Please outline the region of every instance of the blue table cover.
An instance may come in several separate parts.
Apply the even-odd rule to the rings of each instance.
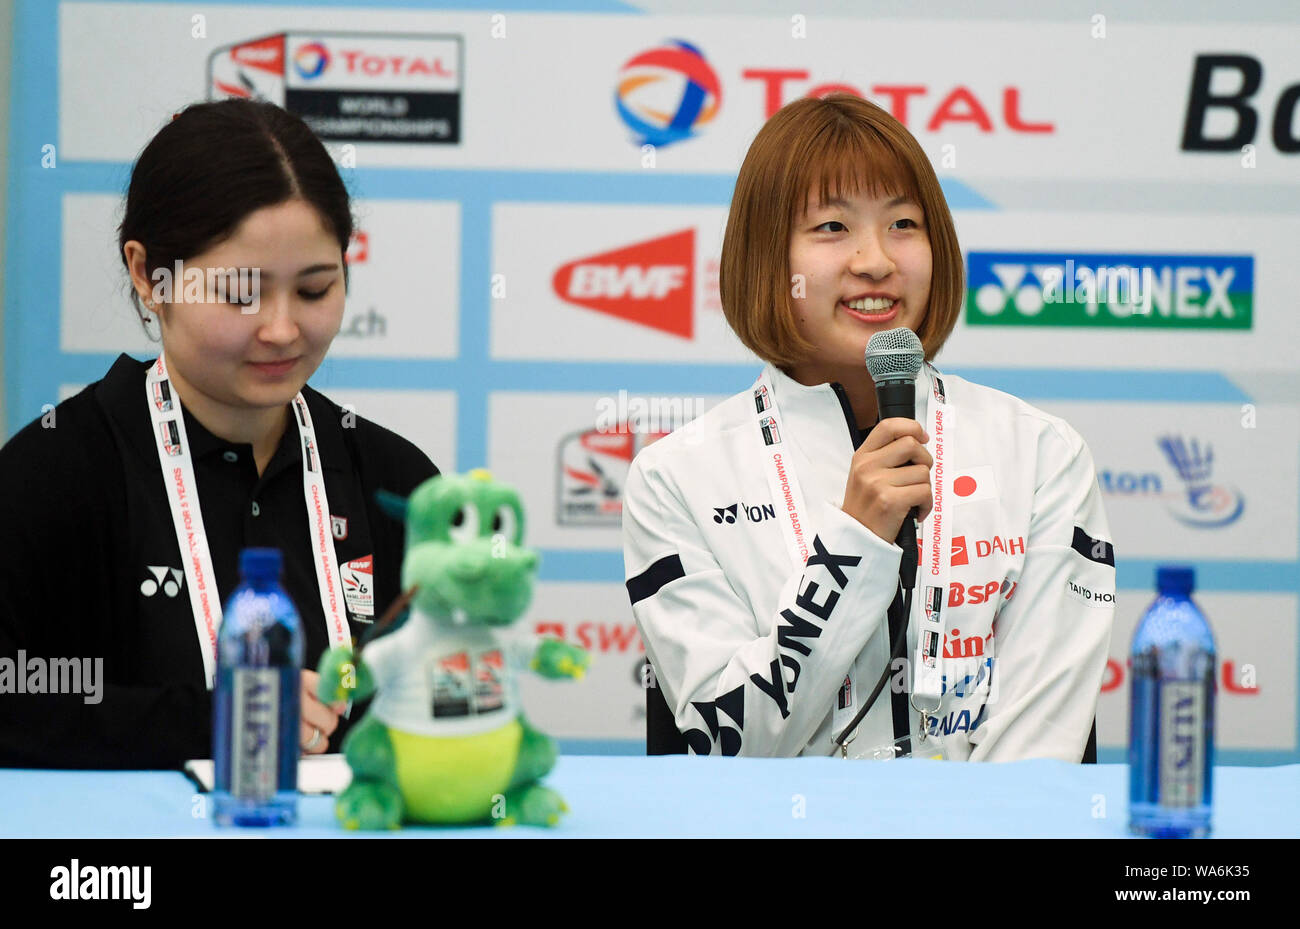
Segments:
[[[209,818],[210,802],[183,773],[0,770],[0,837],[195,837],[242,834],[292,838],[356,836],[524,838],[551,837],[1127,837],[1127,765],[1073,765],[1047,759],[1000,764],[954,764],[928,761],[850,762],[832,758],[767,759],[691,757],[562,756],[545,782],[561,793],[572,808],[558,828],[408,828],[392,833],[351,833],[335,826],[332,796],[302,797],[297,827],[273,829],[217,829]],[[1214,772],[1213,837],[1300,837],[1300,765],[1268,767],[1217,767]]]

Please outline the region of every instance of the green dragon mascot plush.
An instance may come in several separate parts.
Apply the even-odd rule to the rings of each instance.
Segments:
[[[398,829],[403,822],[553,826],[568,808],[559,794],[538,782],[556,763],[555,741],[530,727],[520,714],[513,670],[524,665],[547,678],[581,677],[590,661],[586,651],[557,640],[541,640],[533,648],[498,639],[494,631],[513,624],[529,606],[539,557],[522,546],[524,518],[518,494],[480,469],[466,475],[439,475],[421,484],[406,501],[392,494],[381,497],[383,508],[406,521],[406,548],[401,574],[405,595],[390,617],[408,600],[412,606],[407,620],[390,633],[361,643],[355,654],[348,646],[329,649],[319,663],[319,695],[328,704],[376,695],[366,715],[350,730],[341,747],[354,778],[336,800],[336,818],[347,829]]]

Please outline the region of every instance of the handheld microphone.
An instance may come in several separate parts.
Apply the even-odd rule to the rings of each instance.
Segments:
[[[915,380],[924,361],[924,349],[919,339],[911,329],[901,327],[874,334],[870,339],[865,352],[865,364],[875,384],[880,419],[897,417],[915,420]],[[914,588],[917,566],[917,541],[916,526],[917,508],[913,507],[903,521],[895,543],[901,548],[900,579],[908,592]]]

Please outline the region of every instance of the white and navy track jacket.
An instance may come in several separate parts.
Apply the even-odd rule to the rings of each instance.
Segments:
[[[839,385],[803,386],[769,364],[767,372],[790,438],[785,456],[794,463],[804,496],[811,555],[795,572],[777,518],[786,509],[769,490],[750,390],[731,397],[690,424],[642,450],[632,464],[624,495],[623,535],[627,584],[637,624],[669,707],[694,753],[761,756],[833,755],[832,712],[850,670],[860,704],[890,661],[886,612],[896,589],[901,551],[840,510],[853,451],[852,413]],[[1093,721],[1113,623],[1115,580],[1113,550],[1089,449],[1072,426],[1008,394],[939,373],[947,397],[959,412],[959,460],[950,460],[952,549],[944,642],[945,696],[931,723],[952,759],[1001,761],[1037,757],[1080,761]],[[894,740],[890,688],[887,683],[850,743],[850,756]],[[917,380],[917,419],[925,424],[925,398],[935,376],[924,368]],[[916,653],[916,622],[909,624],[908,659]],[[912,737],[919,734],[919,714],[909,710]]]

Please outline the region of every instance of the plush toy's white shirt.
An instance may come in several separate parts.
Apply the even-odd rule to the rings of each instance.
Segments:
[[[519,712],[515,676],[521,658],[516,645],[488,628],[473,626],[449,628],[436,626],[425,616],[415,611],[400,629],[365,646],[361,661],[373,671],[378,690],[371,711],[389,727],[413,734],[436,736],[459,736],[486,732],[506,724]]]

